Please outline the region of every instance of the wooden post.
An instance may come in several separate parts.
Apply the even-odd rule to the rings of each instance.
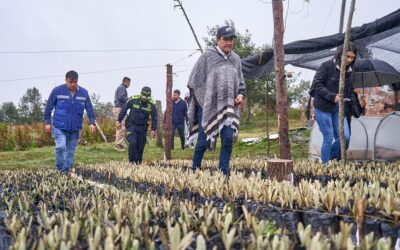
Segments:
[[[344,97],[345,75],[346,66],[345,61],[349,43],[350,39],[350,32],[352,21],[355,5],[355,0],[352,0],[351,3],[348,19],[346,30],[344,38],[343,49],[341,60],[340,74],[339,87],[339,94],[340,98],[339,107],[339,133],[341,153],[341,157],[344,164],[346,161],[346,144],[344,130],[344,121],[345,117],[344,112],[344,106],[345,104],[343,99]]]
[[[97,122],[98,121],[95,121],[95,125],[101,136],[105,143],[107,143],[107,141],[106,137],[103,132],[101,128]]]
[[[274,30],[274,56],[276,84],[276,101],[278,117],[279,145],[280,143],[280,158],[285,159],[291,159],[290,140],[289,142],[288,108],[287,87],[286,85],[284,67],[284,53],[283,38],[284,30],[283,13],[283,9],[282,0],[273,0],[272,3],[273,10]]]
[[[172,118],[172,87],[173,83],[172,76],[172,65],[168,64],[167,65],[167,77],[166,98],[166,112],[165,117],[166,115],[165,126],[165,158],[168,160],[172,159],[171,158],[171,138]]]
[[[266,169],[268,178],[272,180],[275,179],[278,181],[290,180],[291,176],[290,176],[293,172],[293,162],[292,160],[282,159],[270,159],[268,160],[267,161],[267,165]]]
[[[366,203],[365,199],[361,199],[357,201],[356,207],[356,211],[357,231],[357,240],[358,246],[362,246],[364,244],[365,236],[365,215]]]
[[[157,115],[158,119],[157,130],[157,135],[156,146],[162,148],[164,148],[162,137],[162,128],[164,123],[162,109],[162,105],[160,100],[158,100],[156,101]]]
[[[398,110],[399,110],[399,104],[398,91],[396,88],[394,91],[394,101],[395,111]]]
[[[306,126],[306,122],[307,122],[305,111],[306,112],[305,102],[306,102],[305,98],[301,98],[300,102],[301,104],[301,116],[300,120],[301,122],[301,126],[304,127]]]

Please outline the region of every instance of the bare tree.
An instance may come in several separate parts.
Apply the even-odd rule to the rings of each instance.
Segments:
[[[291,154],[289,137],[288,128],[288,103],[287,88],[285,79],[284,64],[284,51],[283,40],[284,30],[283,11],[283,7],[282,0],[273,0],[272,3],[273,12],[274,28],[274,54],[275,66],[276,88],[276,96],[277,94],[276,102],[278,117],[278,123],[280,151],[280,159],[291,159]]]
[[[350,39],[350,33],[355,6],[355,0],[352,0],[351,3],[348,19],[346,30],[344,38],[343,51],[341,59],[340,75],[339,86],[339,94],[340,98],[339,107],[339,132],[341,152],[341,157],[343,162],[346,163],[346,144],[344,130],[344,118],[345,120],[344,111],[344,99],[343,101],[344,96],[345,74],[346,67],[345,62],[347,52]]]

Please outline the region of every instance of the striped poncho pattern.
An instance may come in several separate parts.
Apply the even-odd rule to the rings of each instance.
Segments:
[[[232,51],[226,60],[218,51],[215,47],[210,47],[200,56],[193,69],[189,78],[188,85],[191,94],[188,111],[189,138],[193,137],[197,135],[199,126],[202,126],[208,140],[214,141],[224,126],[228,126],[234,128],[234,136],[237,136],[240,123],[240,110],[238,106],[235,106],[234,101],[239,93],[244,93],[245,89],[245,84],[242,72],[242,68],[240,58],[236,53]],[[202,121],[198,121],[195,112],[195,105],[201,106],[203,110]]]

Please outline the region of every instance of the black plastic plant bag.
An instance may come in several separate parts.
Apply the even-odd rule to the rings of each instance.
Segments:
[[[297,242],[297,225],[301,222],[299,213],[298,212],[288,211],[284,211],[282,215],[282,221],[284,226],[290,237],[291,238],[296,240]]]
[[[374,234],[375,238],[379,238],[383,236],[382,235],[380,224],[380,221],[375,219],[369,218],[367,217],[365,220],[365,233],[368,234],[372,232],[374,232]]]
[[[323,234],[327,235],[330,233],[335,233],[339,232],[339,220],[337,216],[335,215],[327,214],[317,209],[307,209],[309,210],[305,210],[305,212],[303,215],[303,220],[305,225],[311,225],[314,233],[318,232],[318,231],[322,233]]]
[[[399,236],[398,233],[399,229],[399,225],[394,224],[385,222],[382,222],[380,225],[381,230],[383,238],[384,237],[390,237],[392,241],[392,245],[394,245],[396,241]]]

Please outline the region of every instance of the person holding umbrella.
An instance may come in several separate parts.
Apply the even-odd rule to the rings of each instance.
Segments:
[[[310,94],[314,99],[314,108],[315,118],[319,126],[319,128],[323,136],[323,141],[321,149],[321,162],[325,165],[332,159],[341,160],[339,133],[339,103],[340,97],[338,93],[339,89],[340,70],[343,47],[339,47],[334,58],[321,64],[314,77],[311,89]],[[356,103],[353,86],[354,74],[354,70],[353,66],[356,59],[357,51],[356,47],[354,43],[350,43],[346,55],[344,63],[346,63],[344,101],[345,99],[345,118],[351,116],[353,112],[353,107]],[[350,139],[350,131],[348,121],[348,119],[344,118],[344,125],[346,145],[346,149],[348,147]]]

